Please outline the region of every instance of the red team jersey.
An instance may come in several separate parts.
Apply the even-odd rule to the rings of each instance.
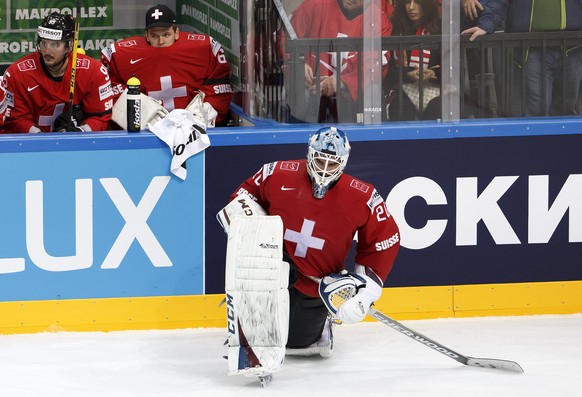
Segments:
[[[312,186],[307,174],[305,159],[292,161],[280,161],[264,165],[255,175],[242,183],[236,192],[232,195],[231,200],[241,193],[247,193],[263,207],[269,215],[279,215],[282,219],[284,227],[284,250],[295,260],[299,273],[299,278],[295,286],[300,292],[314,297],[318,296],[317,284],[306,276],[314,276],[320,278],[345,269],[344,262],[352,246],[354,237],[357,232],[357,241],[355,262],[370,268],[384,281],[392,267],[400,245],[399,231],[382,198],[373,186],[344,173],[334,187],[329,190],[323,199],[316,199],[312,194]]]
[[[171,46],[158,48],[150,45],[143,36],[136,36],[117,42],[102,50],[101,62],[108,67],[115,94],[120,95],[126,85],[127,80],[134,74],[141,81],[141,91],[145,94],[161,101],[166,110],[184,109],[201,90],[205,95],[204,101],[210,103],[218,113],[216,123],[223,121],[228,111],[232,97],[232,89],[230,83],[230,68],[221,45],[208,35],[180,32],[179,39]]]
[[[39,53],[31,53],[9,66],[3,77],[3,84],[5,95],[2,107],[7,108],[2,133],[27,133],[33,125],[45,132],[53,131],[53,123],[59,115],[68,109],[70,88],[70,80],[72,60],[72,54],[69,54],[69,64],[63,78],[59,81],[49,77],[42,69]],[[101,131],[106,129],[111,116],[113,101],[112,89],[106,68],[98,61],[82,54],[78,54],[75,78],[74,105],[81,104],[86,119],[82,122],[88,125],[94,131]]]
[[[361,37],[369,32],[370,27],[364,27],[364,14],[354,15],[345,14],[341,8],[341,0],[311,0],[303,2],[292,12],[291,23],[295,30],[298,38],[326,38]],[[341,77],[348,88],[354,100],[356,100],[363,87],[359,87],[357,53],[356,52],[341,53]],[[338,64],[335,52],[319,53],[320,59],[319,72],[322,77],[329,76],[335,73]],[[384,36],[391,36],[392,30],[392,25],[386,12],[378,7],[374,10],[381,19],[381,30],[377,34]],[[383,52],[382,63],[382,72],[384,78],[386,74],[390,52]],[[305,60],[316,74],[316,55],[312,53]],[[370,64],[362,67],[370,69]],[[366,61],[370,58],[365,56]]]

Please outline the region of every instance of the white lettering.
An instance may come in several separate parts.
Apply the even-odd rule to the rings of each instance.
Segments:
[[[458,246],[477,245],[477,224],[482,220],[488,229],[496,244],[520,244],[520,241],[500,207],[498,201],[502,197],[518,178],[518,176],[504,176],[500,177],[495,177],[479,196],[477,189],[477,177],[465,178],[457,178],[457,185],[456,241]]]
[[[129,249],[134,239],[138,241],[155,267],[169,267],[174,265],[147,224],[147,220],[170,180],[170,176],[158,176],[153,178],[138,205],[135,205],[121,183],[118,178],[103,178],[99,180],[126,222],[104,261],[101,266],[102,269],[113,269],[118,268]]]
[[[569,242],[582,242],[582,175],[570,175],[551,206],[549,206],[549,176],[545,175],[537,175],[533,176],[529,176],[528,235],[528,242],[531,244],[548,243],[556,228],[565,215],[568,210],[569,213]]]
[[[447,199],[443,190],[437,183],[428,178],[422,177],[413,177],[402,181],[395,186],[388,196],[386,202],[390,204],[390,212],[393,216],[400,230],[401,246],[411,249],[423,249],[428,247],[435,243],[443,234],[447,225],[447,219],[433,220],[429,220],[423,228],[417,229],[409,225],[404,217],[406,204],[412,197],[420,197],[424,199],[428,205],[442,205],[447,204]]]
[[[45,226],[43,181],[37,180],[27,181],[25,191],[25,222],[26,246],[29,258],[38,268],[53,272],[80,270],[90,268],[93,264],[93,181],[89,179],[76,179],[75,184],[75,254],[68,256],[54,256],[49,254],[51,247],[46,247],[45,236]],[[136,207],[117,178],[101,178],[101,183],[126,222],[101,266],[104,270],[118,268],[134,239],[139,242],[155,267],[169,267],[173,264],[146,222],[164,191],[170,180],[170,176],[159,176],[153,178],[137,206]],[[25,271],[25,257],[0,258],[0,275]]]
[[[69,14],[76,18],[77,16],[76,8],[63,7],[65,8],[37,8],[29,9],[27,8],[15,10],[15,20],[34,20],[39,19],[41,20],[53,12],[57,12],[63,14]],[[80,12],[81,18],[107,18],[107,6],[97,6],[93,7],[81,7]]]
[[[478,178],[474,177],[457,178],[456,193],[456,246],[477,245],[477,225],[482,222],[497,245],[522,244],[498,202],[517,180],[519,176],[497,176],[478,194]],[[569,176],[550,206],[549,201],[549,175],[529,176],[527,204],[528,210],[528,243],[534,244],[547,243],[564,217],[569,214],[568,242],[582,242],[582,174],[575,174]],[[401,246],[410,249],[424,249],[436,243],[443,235],[447,226],[448,219],[429,219],[423,227],[415,228],[410,225],[405,217],[407,204],[413,197],[420,197],[429,205],[447,205],[448,201],[442,188],[434,181],[425,177],[411,177],[400,182],[389,193],[386,200],[400,230]],[[380,242],[375,249],[381,249],[391,244]]]
[[[44,227],[43,181],[26,181],[26,243],[29,256],[32,262],[40,268],[49,271],[67,271],[85,269],[92,266],[93,258],[93,252],[92,179],[78,179],[75,184],[76,192],[75,198],[76,204],[76,220],[75,224],[76,254],[69,256],[53,256],[48,254],[45,246]]]
[[[20,272],[25,270],[25,262],[24,258],[0,258],[0,274],[15,273]]]

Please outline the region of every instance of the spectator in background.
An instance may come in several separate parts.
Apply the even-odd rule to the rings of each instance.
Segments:
[[[304,72],[307,103],[307,115],[295,114],[294,116],[304,121],[317,122],[356,122],[356,113],[361,113],[364,109],[357,109],[356,104],[364,88],[361,76],[364,70],[381,67],[383,77],[386,74],[389,54],[384,52],[381,57],[373,54],[367,54],[359,59],[358,52],[341,52],[341,60],[337,60],[337,54],[332,52],[311,52],[306,55]],[[392,28],[389,18],[376,2],[364,2],[364,0],[305,0],[292,14],[291,23],[299,39],[312,38],[325,38],[360,37],[370,31],[371,27],[364,26],[365,13],[373,10],[381,21],[377,30],[379,36],[391,36]],[[381,65],[370,64],[370,58],[381,59]],[[337,72],[340,73],[340,87],[337,87]],[[310,116],[309,111],[316,114]],[[319,88],[320,96],[317,94]]]
[[[75,22],[72,16],[54,12],[43,20],[37,31],[36,38],[37,51],[25,56],[8,67],[3,78],[4,99],[0,107],[5,112],[4,123],[0,130],[5,133],[29,133],[59,131],[94,131],[105,130],[111,117],[113,102],[112,90],[107,70],[100,62],[82,54],[77,54],[72,119],[69,119],[70,87]]]
[[[134,75],[141,81],[141,92],[162,102],[163,107],[168,111],[175,109],[186,109],[200,91],[204,93],[204,100],[217,114],[215,122],[218,126],[228,121],[230,104],[233,94],[230,82],[230,67],[221,45],[210,36],[202,34],[181,32],[177,26],[175,13],[165,5],[156,5],[147,10],[145,17],[145,34],[121,40],[102,50],[101,61],[108,67],[116,97],[122,93],[128,79]]]
[[[554,114],[572,115],[576,114],[575,107],[578,99],[580,83],[582,78],[582,46],[573,46],[566,48],[566,56],[563,58],[561,46],[531,46],[525,48],[525,54],[519,52],[515,60],[522,65],[526,83],[526,116],[538,116]],[[466,29],[462,33],[471,35],[470,40],[475,40],[478,36],[494,32],[497,27],[505,21],[505,32],[536,32],[570,30],[582,30],[582,0],[546,1],[520,0],[488,0],[487,5],[478,19],[476,26]],[[559,95],[554,95],[556,91],[561,91]],[[563,96],[566,102],[560,103]]]
[[[465,106],[474,106],[472,112],[475,117],[498,117],[498,112],[497,93],[501,91],[501,83],[499,78],[501,67],[501,54],[499,48],[485,47],[484,51],[480,48],[466,48],[462,58],[464,62],[463,64],[466,69],[464,92]],[[463,0],[461,5],[462,9],[461,18],[461,31],[468,29],[477,25],[477,21],[490,0]],[[500,25],[496,30],[503,29]]]
[[[474,21],[476,22],[480,14],[484,10],[484,6],[487,0],[462,0],[462,6],[465,17],[470,21]]]
[[[390,120],[398,120],[437,119],[441,117],[440,80],[440,69],[441,57],[440,50],[421,46],[411,50],[401,51],[395,50],[391,61],[388,76],[388,85],[392,90],[388,111]],[[393,36],[421,36],[441,33],[441,19],[438,0],[401,0],[396,3],[392,17]],[[403,89],[402,95],[398,95],[400,81],[399,76],[402,72]],[[420,105],[420,89],[423,93],[423,106]]]

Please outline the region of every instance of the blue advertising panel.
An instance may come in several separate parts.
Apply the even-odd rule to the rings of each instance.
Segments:
[[[170,153],[167,147],[161,147],[150,133],[149,139],[157,144],[128,147],[112,150],[76,150],[72,148],[58,151],[0,152],[0,301],[190,295],[203,293],[204,221],[202,212],[204,205],[204,155],[199,154],[188,159],[188,177],[183,181],[169,173]],[[97,145],[86,139],[76,143],[78,147]],[[61,146],[68,145],[64,137]]]
[[[352,137],[352,151],[346,172],[373,184],[384,197],[401,230],[402,248],[385,286],[427,286],[548,281],[581,280],[582,276],[582,166],[579,153],[582,146],[582,135],[564,135],[504,136],[439,139],[401,139],[360,141],[355,130]],[[213,177],[206,190],[207,250],[213,253],[206,258],[206,266],[213,271],[207,273],[206,288],[207,293],[221,293],[224,287],[224,256],[226,239],[214,216],[227,202],[230,195],[242,181],[255,173],[263,163],[285,159],[304,158],[307,144],[290,143],[216,147],[206,153],[207,171],[223,168],[220,178]]]

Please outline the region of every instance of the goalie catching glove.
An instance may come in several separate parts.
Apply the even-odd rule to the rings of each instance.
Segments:
[[[339,273],[329,275],[320,280],[319,293],[324,303],[334,318],[339,320],[344,323],[356,323],[363,320],[372,304],[380,298],[382,291],[381,280],[370,269],[360,265],[356,265],[355,272],[349,272],[345,270]]]

